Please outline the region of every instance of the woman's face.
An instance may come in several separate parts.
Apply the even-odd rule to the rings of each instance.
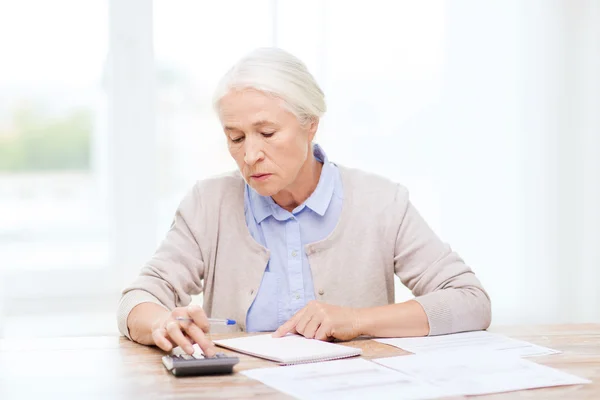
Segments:
[[[311,144],[319,122],[311,121],[301,125],[295,115],[284,107],[282,100],[255,90],[231,91],[220,100],[220,118],[227,138],[229,151],[247,183],[262,196],[272,196],[294,184],[302,167],[307,160],[311,150]]]

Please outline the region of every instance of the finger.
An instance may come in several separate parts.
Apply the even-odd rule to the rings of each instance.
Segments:
[[[196,325],[204,332],[209,332],[210,328],[210,324],[206,315],[205,311],[200,306],[196,305],[190,305],[187,309],[189,315],[193,320]]]
[[[178,320],[178,321],[180,325],[183,336],[188,340],[189,340],[192,345],[196,343],[196,341],[188,334],[187,330],[187,326],[193,325],[195,324],[191,321],[185,320],[186,321]]]
[[[305,312],[300,319],[296,325],[296,330],[299,334],[304,335],[304,331],[306,330],[306,327],[311,320],[313,319],[314,315],[313,313]]]
[[[315,339],[325,341],[329,341],[332,339],[331,332],[331,328],[330,324],[326,321],[323,321],[316,332],[314,336]]]
[[[193,323],[189,323],[188,325],[184,327],[185,330],[195,343],[197,343],[206,357],[213,357],[216,353],[216,347],[212,341],[206,336],[202,329]]]
[[[318,316],[319,315],[313,315],[311,319],[307,324],[303,330],[302,335],[310,339],[314,338],[315,334],[320,326],[322,325],[323,318]]]
[[[181,325],[177,321],[173,321],[168,322],[166,328],[168,334],[171,341],[180,346],[186,353],[191,355],[194,352],[192,344],[188,339],[186,339],[181,329],[182,329]]]
[[[156,346],[165,351],[171,351],[173,347],[173,345],[169,339],[167,339],[166,334],[166,329],[164,328],[157,328],[152,331],[152,337],[154,342]]]
[[[282,325],[274,332],[272,336],[276,338],[284,336],[291,332],[297,332],[296,327],[297,322],[301,319],[305,312],[306,308],[303,308],[295,314],[292,318]]]

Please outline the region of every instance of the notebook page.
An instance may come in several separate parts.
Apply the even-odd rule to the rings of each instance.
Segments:
[[[282,338],[274,338],[269,334],[229,339],[215,340],[216,345],[251,355],[275,361],[284,364],[292,364],[308,362],[321,361],[355,356],[361,354],[363,350],[342,345],[305,338],[299,335],[289,335]]]

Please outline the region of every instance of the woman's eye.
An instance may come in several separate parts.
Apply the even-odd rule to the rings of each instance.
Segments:
[[[274,132],[261,132],[262,136],[267,138],[271,137],[276,133]]]
[[[231,138],[232,143],[241,143],[243,141],[244,137],[240,137],[236,138]]]

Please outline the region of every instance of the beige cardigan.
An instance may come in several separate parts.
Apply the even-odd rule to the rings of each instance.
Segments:
[[[326,239],[305,246],[313,277],[316,299],[323,302],[348,307],[372,307],[394,303],[394,273],[410,289],[427,314],[431,335],[485,329],[489,326],[491,318],[490,300],[476,276],[460,257],[438,238],[410,203],[407,190],[402,186],[375,175],[339,166],[343,185],[344,199],[339,223]],[[236,172],[225,176],[199,181],[181,202],[172,225],[161,245],[134,282],[125,289],[119,305],[117,318],[120,332],[129,337],[127,318],[133,307],[144,302],[153,302],[171,308],[189,305],[192,295],[204,292],[204,309],[209,317],[235,319],[240,329],[245,330],[246,314],[256,295],[269,257],[269,250],[254,241],[247,228],[244,212],[244,179]]]

